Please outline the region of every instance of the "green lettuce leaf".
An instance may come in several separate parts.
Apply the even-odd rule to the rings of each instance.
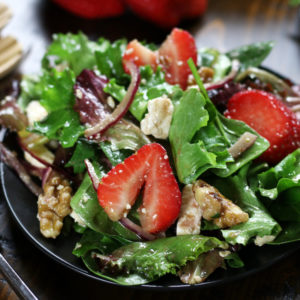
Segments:
[[[97,43],[101,46],[95,53],[98,69],[100,73],[104,75],[108,78],[115,78],[117,84],[122,84],[127,85],[130,79],[129,75],[125,73],[122,63],[122,57],[126,49],[127,44],[127,40],[125,39],[118,40],[112,43],[102,37]]]
[[[19,106],[22,110],[25,110],[30,101],[35,100],[40,100],[41,98],[43,89],[41,81],[41,77],[37,75],[26,75],[22,77],[21,84],[20,83],[21,88],[21,92],[17,102]]]
[[[239,224],[228,229],[221,230],[223,236],[228,243],[235,244],[241,244],[245,245],[251,241],[255,237],[273,236],[277,236],[281,230],[280,226],[272,217],[264,206],[256,196],[254,191],[250,187],[247,178],[248,176],[249,164],[240,169],[241,170],[237,174],[224,179],[214,179],[210,181],[212,185],[219,189],[221,193],[238,205],[241,209],[249,214],[249,219],[246,223]]]
[[[165,80],[165,75],[161,68],[158,68],[155,73],[150,66],[144,66],[140,68],[141,76],[141,82],[138,90],[136,94],[133,102],[130,107],[130,111],[136,119],[140,121],[143,117],[147,110],[148,101],[155,98],[165,95],[172,98],[175,93],[182,90],[180,88],[178,85],[172,85],[168,84]],[[103,90],[108,93],[113,97],[119,101],[122,101],[126,93],[125,87],[118,85],[117,80],[112,79]]]
[[[54,139],[60,141],[62,146],[66,148],[73,146],[84,131],[84,127],[81,125],[78,113],[73,110],[75,99],[73,92],[73,86],[75,82],[75,76],[72,70],[66,69],[61,72],[54,69],[49,72],[45,72],[42,78],[42,94],[40,102],[47,110],[49,114],[46,119],[45,119],[40,122],[35,122],[34,125],[33,132],[46,136],[50,139]]]
[[[239,60],[240,64],[240,69],[243,70],[247,69],[249,67],[258,67],[270,53],[274,46],[274,42],[270,41],[266,42],[259,42],[248,45],[243,46],[232,50],[226,53],[226,54],[231,60],[235,59]]]
[[[114,148],[110,142],[101,142],[100,145],[101,149],[112,165],[112,166],[116,166],[118,164],[122,162],[128,157],[134,153],[132,150],[127,149],[113,150],[113,148]]]
[[[284,191],[293,187],[300,187],[300,149],[298,149],[290,154],[282,160],[279,164],[272,168],[262,173],[258,176],[259,180],[259,190],[262,196],[267,197],[273,200],[277,198],[279,194]]]
[[[92,251],[92,247],[85,247],[88,251],[83,251],[79,254],[83,257],[83,260],[90,270],[101,277],[108,278],[113,281],[125,285],[131,285],[144,284],[155,280],[168,273],[175,274],[180,267],[185,265],[189,261],[197,259],[201,254],[209,251],[215,248],[228,248],[227,244],[215,238],[195,235],[186,235],[159,239],[148,242],[135,242],[124,246],[113,251],[109,256],[103,257],[99,256],[99,259],[106,258],[111,260],[105,268],[107,272],[103,273],[99,270],[99,266],[91,256]],[[108,254],[103,245],[95,246],[95,250],[103,254]],[[110,266],[114,272],[115,276],[110,273]],[[83,248],[85,243],[79,241]]]
[[[97,194],[94,189],[91,181],[90,177],[86,174],[80,186],[71,200],[70,204],[73,210],[83,223],[89,228],[95,231],[112,235],[118,235],[129,240],[139,240],[138,236],[131,232],[118,222],[114,222],[110,220],[108,216],[100,205],[98,201]],[[93,162],[96,172],[100,180],[105,174],[104,169],[97,163]]]
[[[221,115],[206,96],[195,89],[190,89],[184,93],[184,95],[176,106],[174,112],[169,134],[169,139],[171,144],[177,172],[180,181],[186,184],[195,181],[201,174],[210,169],[217,175],[223,177],[228,177],[250,161],[256,158],[269,147],[269,143],[243,122],[228,119]],[[234,160],[228,152],[228,148],[234,144],[244,132],[249,132],[254,134],[258,137],[254,145],[247,150]]]
[[[69,33],[67,34],[57,34],[53,35],[53,42],[49,47],[42,61],[42,65],[44,69],[49,70],[57,65],[61,64],[63,68],[67,66],[73,70],[76,76],[80,74],[83,69],[92,69],[96,64],[95,51],[99,50],[103,47],[101,44],[91,41],[82,33],[74,34]]]
[[[98,156],[99,158],[99,153],[98,146],[95,144],[82,139],[77,141],[75,149],[71,158],[64,167],[73,167],[74,173],[82,173],[85,171],[86,167],[84,161],[84,159],[97,160]]]
[[[274,167],[258,175],[259,192],[266,199],[270,199],[267,202],[269,206],[268,208],[273,217],[279,222],[283,229],[280,234],[272,244],[281,244],[300,240],[300,163],[300,149],[298,149],[290,154]]]

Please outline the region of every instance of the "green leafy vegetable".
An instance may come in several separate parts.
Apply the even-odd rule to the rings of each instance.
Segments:
[[[295,6],[300,5],[300,0],[290,0],[289,3],[290,5]]]
[[[241,259],[237,253],[232,253],[224,257],[225,261],[226,260],[228,266],[232,268],[240,268],[244,267],[244,263]]]
[[[66,148],[74,145],[77,140],[84,132],[84,128],[80,123],[79,117],[78,113],[73,110],[73,107],[75,100],[73,93],[73,86],[75,82],[75,77],[73,71],[66,69],[62,73],[52,69],[49,73],[45,73],[42,78],[42,87],[43,91],[42,93],[41,104],[50,112],[46,119],[40,122],[36,122],[35,121],[33,131],[46,136],[50,139],[60,140],[62,146]]]
[[[22,110],[25,110],[30,101],[35,100],[40,100],[42,95],[43,87],[42,89],[41,79],[38,75],[34,75],[28,76],[29,75],[22,77],[21,86],[21,93],[18,99],[18,104]]]
[[[195,77],[196,81],[200,87],[201,93],[195,89],[191,89],[185,92],[179,103],[175,108],[170,129],[169,137],[175,162],[178,177],[181,182],[186,183],[190,183],[196,180],[206,170],[211,169],[217,175],[223,177],[229,176],[246,164],[257,157],[269,147],[268,141],[261,137],[252,129],[244,123],[239,121],[227,119],[218,112],[208,97],[197,72],[194,67],[192,71]],[[255,143],[247,150],[234,160],[229,153],[228,150],[239,138],[244,132],[249,132],[254,134],[258,137]]]
[[[128,157],[133,154],[133,151],[131,150],[126,149],[114,150],[110,142],[102,142],[101,141],[100,146],[105,155],[113,166],[115,166],[120,163],[124,161],[124,159]]]
[[[276,239],[272,244],[280,244],[300,240],[300,175],[300,148],[290,154],[274,167],[258,175],[259,181],[259,193],[266,198],[269,198],[268,207],[273,217],[279,222],[283,229],[280,235]]]
[[[112,235],[119,235],[129,240],[139,240],[139,238],[133,233],[124,227],[118,222],[114,222],[110,220],[108,216],[100,205],[99,206],[97,195],[93,187],[90,177],[86,174],[80,186],[71,200],[71,206],[73,210],[76,214],[79,219],[89,228],[95,231]],[[105,173],[102,167],[94,162],[93,164],[97,172],[99,179],[105,175]]]
[[[83,259],[93,272],[102,277],[109,278],[114,281],[124,285],[132,285],[143,284],[155,280],[168,273],[175,274],[180,267],[185,265],[189,261],[195,260],[200,255],[215,248],[227,248],[227,244],[215,238],[195,235],[186,235],[159,239],[148,242],[135,242],[120,248],[111,253],[109,257],[110,261],[106,265],[104,274],[100,272],[98,264],[92,262],[91,253],[92,247],[88,247],[90,252],[80,253],[83,257]],[[97,249],[100,253],[107,253],[101,244]],[[110,265],[116,275],[110,275]],[[100,260],[108,257],[99,257]],[[80,241],[83,246],[85,245]]]
[[[105,75],[109,78],[115,78],[118,84],[123,84],[128,85],[130,77],[124,71],[122,63],[122,56],[126,49],[127,43],[126,39],[118,40],[111,44],[107,39],[101,38],[97,43],[102,47],[96,51],[96,59],[98,68],[101,74]]]
[[[247,180],[249,164],[240,169],[240,171],[236,175],[223,179],[215,179],[210,181],[211,184],[219,189],[221,193],[225,195],[229,199],[235,202],[241,209],[249,214],[249,220],[245,223],[239,224],[228,229],[221,230],[223,236],[227,242],[234,244],[241,244],[245,245],[249,242],[251,238],[269,236],[277,236],[281,230],[279,225],[271,216],[264,206],[256,196],[254,191],[250,187]]]
[[[241,70],[245,70],[249,67],[258,67],[270,53],[274,46],[274,42],[270,41],[268,42],[261,42],[255,43],[237,48],[226,53],[226,55],[231,59],[238,59],[241,65]]]
[[[49,47],[42,61],[42,65],[44,69],[49,70],[58,65],[61,65],[60,69],[66,67],[70,67],[74,72],[77,77],[83,69],[92,69],[96,65],[95,50],[100,50],[104,47],[102,45],[95,42],[90,41],[83,33],[75,34],[67,33],[69,34],[57,34],[53,35],[53,42]]]
[[[300,187],[300,149],[298,149],[283,159],[279,164],[263,173],[258,176],[259,180],[259,190],[262,196],[267,197],[273,200],[282,192],[293,187]]]
[[[138,90],[135,96],[134,100],[129,109],[136,119],[140,121],[143,117],[147,110],[147,105],[149,100],[165,95],[168,95],[171,99],[176,92],[181,91],[180,87],[176,85],[172,85],[168,84],[165,80],[165,75],[161,68],[158,68],[155,73],[150,66],[144,66],[140,68],[141,76],[141,82]],[[117,101],[122,101],[126,93],[125,87],[118,85],[116,80],[113,78],[103,90],[113,96]]]
[[[97,146],[85,140],[78,140],[77,144],[76,142],[76,147],[71,158],[67,163],[65,166],[68,167],[73,167],[74,171],[74,173],[80,173],[84,172],[86,168],[85,166],[84,159],[89,159],[96,160],[97,158]]]

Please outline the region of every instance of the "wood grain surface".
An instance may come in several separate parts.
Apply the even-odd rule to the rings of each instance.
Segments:
[[[130,288],[122,288],[114,287],[91,280],[68,270],[54,262],[33,246],[23,235],[19,228],[15,225],[1,194],[0,203],[0,242],[4,256],[33,291],[41,299],[144,299],[287,299],[300,299],[300,251],[299,251],[268,269],[245,279],[211,289],[194,290],[189,292],[160,292],[152,293]],[[255,0],[249,1],[231,0],[215,1],[211,0],[206,15],[200,19],[182,23],[181,27],[185,28],[192,32],[196,39],[198,46],[212,46],[224,50],[228,50],[237,46],[256,41],[276,40],[276,47],[264,64],[300,83],[300,23],[297,9],[288,6],[288,0]],[[51,42],[51,35],[55,32],[64,32],[71,31],[76,32],[80,29],[92,38],[103,36],[114,39],[126,36],[129,40],[135,37],[158,43],[163,40],[168,31],[157,28],[152,25],[129,14],[112,20],[86,21],[71,16],[47,0],[1,0],[11,7],[14,12],[14,17],[9,25],[4,29],[3,34],[11,34],[17,36],[24,46],[27,55],[19,69],[20,72],[31,73],[39,70],[41,58],[46,46]],[[13,300],[18,299],[5,280],[0,274],[0,300]],[[4,93],[4,85],[9,82],[10,78],[0,81],[0,95]]]

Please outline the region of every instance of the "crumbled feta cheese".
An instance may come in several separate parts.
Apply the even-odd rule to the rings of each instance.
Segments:
[[[84,221],[81,217],[82,216],[80,216],[73,210],[70,215],[74,220],[74,221],[80,225],[80,226],[85,227],[86,227],[86,225]]]
[[[141,122],[141,129],[144,134],[148,135],[152,135],[156,138],[161,139],[166,139],[168,136],[172,118],[174,108],[172,103],[170,99],[166,97],[159,97],[154,99],[153,99],[148,102],[148,112],[145,117]]]
[[[34,122],[43,120],[46,116],[47,118],[48,113],[44,107],[38,102],[40,101],[31,101],[27,107],[26,109],[26,113],[28,118],[29,123],[31,126],[35,123]]]
[[[262,237],[256,236],[256,237],[254,241],[255,245],[260,246],[262,246],[267,243],[272,242],[275,238],[275,236],[270,235],[266,235]]]

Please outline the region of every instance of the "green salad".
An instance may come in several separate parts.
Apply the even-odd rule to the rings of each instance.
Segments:
[[[297,114],[297,105],[300,101],[300,87],[260,66],[274,46],[273,42],[254,43],[223,53],[215,49],[197,47],[195,40],[187,31],[175,28],[161,45],[123,39],[112,42],[103,38],[93,42],[83,34],[56,34],[43,58],[40,74],[24,75],[20,83],[20,91],[7,96],[0,104],[0,124],[11,132],[18,146],[18,155],[4,143],[0,143],[1,160],[18,173],[21,179],[37,197],[37,212],[41,234],[46,238],[57,239],[67,222],[78,235],[78,240],[72,251],[92,273],[122,285],[139,285],[154,281],[167,274],[177,275],[184,284],[200,284],[218,268],[239,268],[245,266],[238,252],[251,244],[261,247],[266,244],[276,245],[300,241],[300,126]]]

